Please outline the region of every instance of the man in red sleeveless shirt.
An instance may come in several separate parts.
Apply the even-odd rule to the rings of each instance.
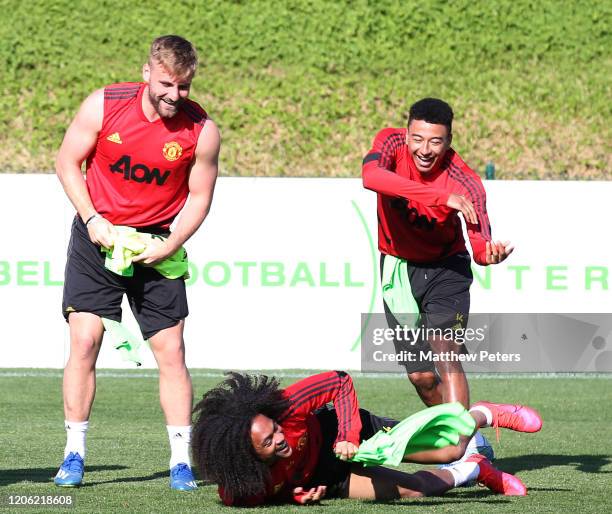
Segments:
[[[175,254],[195,232],[208,214],[217,175],[220,135],[215,124],[198,104],[188,99],[191,83],[197,67],[197,55],[192,43],[178,36],[170,35],[153,40],[147,62],[143,66],[143,82],[114,84],[94,92],[84,101],[66,133],[56,161],[57,174],[77,213],[73,223],[65,275],[63,313],[70,326],[70,355],[64,371],[63,391],[67,438],[63,463],[54,480],[58,486],[73,487],[82,484],[84,469],[85,437],[95,392],[95,366],[104,330],[102,318],[121,321],[121,298],[126,294],[144,338],[148,339],[159,368],[160,403],[164,412],[171,447],[170,484],[173,489],[191,490],[196,488],[189,457],[192,399],[191,379],[185,364],[183,333],[184,319],[188,313],[184,278],[169,279],[152,267]],[[100,247],[112,248],[118,225],[162,237],[152,237],[144,252],[136,256],[133,277],[121,276],[105,268],[105,258]],[[86,162],[86,181],[80,170]],[[169,228],[181,210],[171,233]]]
[[[486,209],[485,191],[479,176],[471,170],[451,147],[453,111],[447,103],[435,98],[424,98],[411,106],[407,128],[385,128],[378,133],[370,150],[363,160],[362,174],[364,187],[377,192],[378,236],[383,280],[398,275],[385,268],[390,265],[406,274],[406,280],[383,284],[383,290],[392,291],[402,299],[413,298],[424,327],[445,330],[466,329],[470,300],[469,289],[472,282],[471,260],[466,248],[459,213],[463,213],[475,261],[482,266],[503,262],[514,249],[509,242],[493,241]],[[416,359],[405,364],[409,379],[426,405],[430,406],[446,402],[460,401],[466,408],[469,404],[468,385],[460,361],[435,362],[418,359],[431,348],[435,354],[462,353],[466,348],[444,338],[416,341],[396,341],[396,350],[411,352]],[[397,313],[385,300],[384,307],[390,326],[398,326]]]

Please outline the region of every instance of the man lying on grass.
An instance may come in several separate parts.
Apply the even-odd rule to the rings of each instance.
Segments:
[[[525,496],[526,488],[519,478],[496,469],[485,457],[476,453],[465,456],[470,437],[462,436],[458,444],[405,455],[403,461],[408,462],[440,464],[466,458],[446,469],[429,469],[410,474],[380,466],[368,467],[350,461],[358,450],[361,441],[368,439],[381,429],[396,426],[398,421],[377,416],[359,407],[351,378],[346,372],[331,371],[308,377],[282,390],[276,378],[230,373],[226,380],[205,394],[194,410],[196,416],[192,440],[193,455],[201,474],[218,485],[220,498],[227,505],[252,506],[270,502],[294,501],[299,504],[317,503],[323,496],[380,500],[437,495],[475,479],[498,494]],[[542,421],[537,411],[525,406],[480,402],[473,405],[469,412],[475,423],[474,432],[481,427],[496,426],[523,432],[535,432],[541,429]],[[325,407],[333,401],[334,409]]]

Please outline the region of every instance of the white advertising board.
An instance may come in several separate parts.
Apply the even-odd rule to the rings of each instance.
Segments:
[[[361,312],[382,312],[378,272],[375,194],[365,190],[358,179],[223,178],[219,179],[211,213],[198,233],[187,244],[192,276],[188,283],[190,310],[185,332],[188,366],[196,368],[243,369],[298,368],[331,369],[359,369],[360,319]],[[612,182],[487,181],[485,185],[494,239],[511,240],[517,249],[505,263],[485,268],[476,266],[472,295],[472,312],[612,313],[610,286],[612,235],[605,225],[612,196]],[[0,175],[0,208],[5,224],[0,250],[0,292],[3,348],[0,367],[63,367],[68,353],[68,330],[61,314],[62,279],[70,226],[74,213],[55,175]],[[123,369],[135,366],[122,361],[117,351],[104,344],[97,366]],[[124,301],[124,321],[136,331],[135,324]],[[147,350],[143,367],[156,367],[153,358]]]

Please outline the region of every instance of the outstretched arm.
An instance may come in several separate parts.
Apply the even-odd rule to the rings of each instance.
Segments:
[[[363,187],[388,196],[406,198],[430,206],[445,205],[448,199],[449,193],[414,181],[395,173],[398,152],[404,144],[404,137],[400,131],[388,128],[380,131],[375,138],[370,150],[363,159],[362,170]]]
[[[463,196],[417,182],[401,176],[395,173],[398,153],[405,143],[403,132],[396,129],[387,128],[380,131],[373,141],[372,147],[363,160],[362,169],[363,184],[365,188],[387,196],[405,198],[429,206],[443,206],[461,211],[470,223],[477,223],[475,211],[471,201]]]

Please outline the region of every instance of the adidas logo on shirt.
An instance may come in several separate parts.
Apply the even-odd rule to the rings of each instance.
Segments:
[[[118,144],[122,144],[122,141],[120,137],[118,132],[116,132],[110,135],[106,138],[107,140]]]

